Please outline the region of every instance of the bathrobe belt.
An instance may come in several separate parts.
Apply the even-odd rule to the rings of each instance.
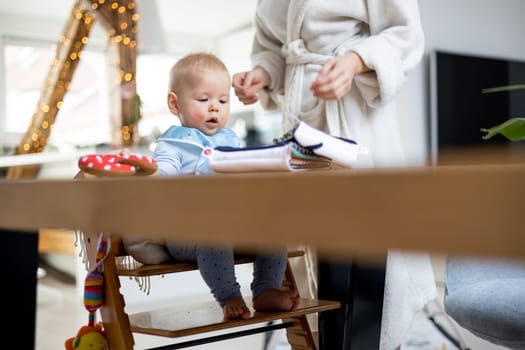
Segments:
[[[283,53],[286,58],[287,69],[286,70],[285,95],[283,107],[283,111],[285,122],[285,126],[287,129],[295,125],[298,120],[303,120],[315,127],[316,121],[301,117],[308,115],[317,118],[326,118],[328,130],[323,130],[335,135],[340,135],[342,127],[340,121],[342,116],[334,117],[342,111],[338,106],[339,102],[335,100],[319,100],[313,110],[307,111],[303,111],[301,107],[304,90],[304,78],[306,65],[318,65],[319,69],[333,56],[311,52],[306,48],[302,39],[297,39],[292,41],[283,47]],[[323,114],[326,108],[326,114],[332,117],[327,118]]]

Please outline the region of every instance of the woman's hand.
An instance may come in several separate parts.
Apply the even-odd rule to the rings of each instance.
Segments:
[[[371,71],[364,63],[359,55],[354,52],[350,52],[343,55],[334,57],[327,61],[323,66],[317,78],[312,84],[310,88],[314,96],[320,99],[327,100],[337,100],[343,97],[350,90],[354,76],[361,73]]]
[[[232,80],[232,84],[235,94],[242,103],[246,105],[254,103],[258,101],[258,92],[270,84],[270,76],[262,67],[256,66],[253,70],[234,74]]]

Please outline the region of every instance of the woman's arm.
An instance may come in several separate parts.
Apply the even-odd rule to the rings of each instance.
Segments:
[[[407,73],[419,63],[423,55],[424,49],[424,34],[421,26],[418,2],[417,0],[367,0],[370,36],[357,45],[353,49],[360,57],[366,66],[370,68],[370,72],[356,75],[354,79],[357,87],[369,105],[376,106],[387,102],[396,97],[406,79]]]
[[[276,30],[276,28],[267,28],[267,22],[259,16],[262,14],[257,13],[255,24],[255,32],[251,58],[253,66],[264,71],[267,75],[268,80],[265,85],[259,92],[259,99],[264,109],[273,109],[277,108],[277,96],[284,93],[284,88],[285,68],[286,64],[285,59],[281,52],[283,43],[280,39],[273,35],[271,29]]]

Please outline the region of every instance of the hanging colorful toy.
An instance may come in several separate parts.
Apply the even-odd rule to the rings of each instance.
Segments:
[[[84,292],[84,303],[85,307],[89,313],[88,321],[88,325],[81,327],[76,336],[66,340],[65,345],[66,350],[109,350],[110,348],[102,324],[97,324],[95,319],[97,310],[101,307],[103,302],[104,280],[102,272],[103,266],[103,262],[109,252],[109,248],[110,241],[107,233],[100,233],[98,240],[96,259],[94,266],[89,270],[85,279]],[[87,174],[99,177],[113,177],[141,175],[151,175],[155,173],[157,169],[157,165],[154,159],[147,156],[129,153],[126,150],[115,154],[91,154],[80,157],[78,161],[78,166],[80,170],[80,174]]]
[[[96,312],[103,303],[104,291],[104,280],[102,272],[103,266],[103,262],[109,252],[109,248],[110,241],[107,233],[100,233],[97,248],[96,261],[94,265],[87,274],[85,279],[84,294],[84,306],[89,313],[88,320],[88,325],[81,327],[76,336],[65,341],[65,350],[83,350],[87,349],[94,350],[109,350],[110,348],[106,338],[105,333],[101,324],[96,324]]]

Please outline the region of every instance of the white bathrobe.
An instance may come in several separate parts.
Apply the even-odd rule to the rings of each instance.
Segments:
[[[271,85],[260,93],[260,101],[265,109],[281,108],[284,116],[283,129],[287,130],[298,119],[330,134],[353,139],[368,149],[368,155],[360,155],[357,167],[405,166],[395,99],[406,79],[407,72],[420,62],[424,49],[424,37],[421,26],[417,0],[259,0],[256,13],[256,30],[252,58],[254,66],[262,66],[271,76]],[[436,297],[437,293],[430,260],[427,254],[411,252],[388,251],[381,337],[381,350],[393,350],[401,343],[415,314],[427,303]],[[357,52],[372,72],[356,76],[350,92],[339,101],[322,101],[315,98],[309,89],[321,67],[330,58],[350,51]]]

